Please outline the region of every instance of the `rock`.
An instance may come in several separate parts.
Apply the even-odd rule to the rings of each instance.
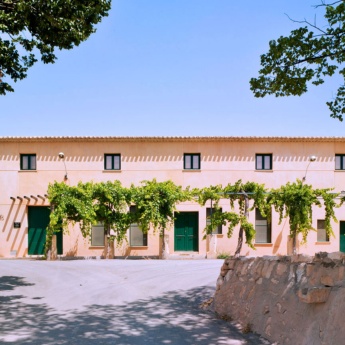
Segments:
[[[300,345],[314,344],[316,345],[329,344],[329,339],[337,339],[331,344],[341,344],[345,336],[345,329],[341,325],[342,313],[345,307],[345,264],[341,253],[333,253],[329,255],[321,252],[314,257],[302,255],[296,255],[292,257],[259,257],[247,259],[242,258],[232,259],[227,262],[227,267],[233,269],[227,271],[225,279],[220,274],[217,284],[217,292],[214,298],[215,311],[222,315],[228,315],[241,324],[251,324],[256,333],[263,335],[272,343]]]
[[[304,289],[298,291],[298,296],[301,302],[308,303],[308,304],[317,303],[325,303],[327,300],[331,291],[329,287],[314,287],[310,288]]]

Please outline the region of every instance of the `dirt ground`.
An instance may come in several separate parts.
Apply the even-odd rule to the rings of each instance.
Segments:
[[[233,324],[217,318],[211,312],[200,309],[200,304],[213,296],[217,279],[223,260],[76,260],[70,261],[0,260],[0,344],[22,344],[41,345],[74,344],[124,344],[213,345],[225,344],[232,345],[270,344],[254,334],[244,334]]]

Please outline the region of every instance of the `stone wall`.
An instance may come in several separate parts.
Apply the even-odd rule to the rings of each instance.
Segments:
[[[213,302],[213,309],[222,317],[226,317],[239,322],[243,327],[259,334],[270,341],[279,344],[308,345],[340,345],[345,343],[345,255],[341,253],[319,253],[312,257],[300,255],[293,256],[226,259],[221,269],[220,275],[217,281],[217,288]]]

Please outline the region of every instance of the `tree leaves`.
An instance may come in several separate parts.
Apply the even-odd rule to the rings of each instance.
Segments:
[[[14,91],[8,80],[17,81],[26,78],[28,69],[40,58],[44,63],[52,63],[56,61],[55,49],[71,49],[87,39],[96,30],[95,25],[101,21],[103,17],[107,16],[110,9],[111,0],[54,0],[50,1],[44,0],[0,0],[0,96]]]
[[[299,96],[308,91],[308,82],[317,86],[324,83],[325,77],[333,75],[345,61],[345,5],[344,1],[337,1],[330,5],[326,5],[322,2],[321,6],[325,6],[325,18],[328,25],[320,27],[312,24],[307,21],[302,22],[307,25],[291,31],[290,35],[286,37],[282,36],[277,39],[269,42],[269,51],[261,56],[261,64],[262,68],[259,71],[259,77],[250,79],[250,88],[253,92],[255,97],[263,97],[267,95],[275,95],[276,97],[291,96]],[[335,99],[326,103],[331,111],[330,116],[342,121],[345,110],[345,85],[341,85],[338,90]],[[344,78],[344,69],[340,69],[339,74]]]

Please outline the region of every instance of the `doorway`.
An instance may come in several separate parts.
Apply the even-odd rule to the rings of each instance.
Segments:
[[[29,206],[28,209],[28,255],[44,255],[44,252],[46,240],[46,228],[48,227],[50,219],[50,208],[47,206]],[[63,250],[62,245],[63,239],[63,235],[61,230],[56,234],[57,238],[57,253],[62,254]]]
[[[174,233],[175,234],[174,239],[174,251],[198,251],[198,212],[180,212],[175,214]]]

